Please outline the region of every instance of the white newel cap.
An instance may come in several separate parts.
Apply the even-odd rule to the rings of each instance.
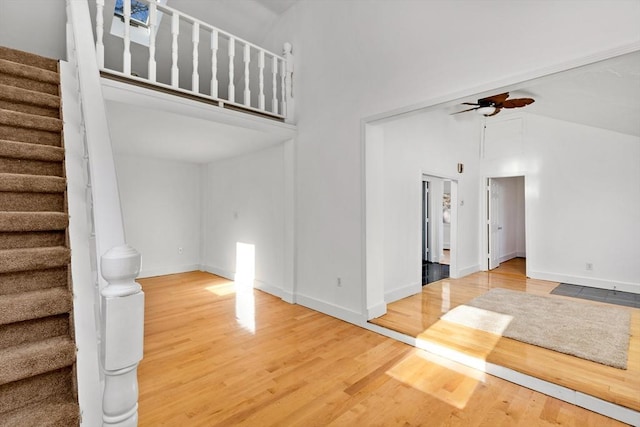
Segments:
[[[108,286],[102,290],[102,295],[106,297],[119,297],[133,294],[139,292],[142,288],[134,281],[140,272],[141,258],[140,252],[128,245],[121,245],[113,248],[107,251],[101,258],[101,272],[104,279],[108,282]]]

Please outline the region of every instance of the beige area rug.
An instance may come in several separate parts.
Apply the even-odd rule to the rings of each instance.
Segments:
[[[522,292],[496,288],[474,299],[465,305],[458,306],[441,317],[441,319],[571,355],[617,368],[626,369],[630,335],[630,321],[631,313],[625,309],[592,304],[560,298],[533,295]]]

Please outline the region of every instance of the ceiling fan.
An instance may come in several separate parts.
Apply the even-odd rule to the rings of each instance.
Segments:
[[[497,115],[503,108],[520,108],[535,102],[535,100],[531,98],[518,98],[508,99],[509,92],[478,99],[477,103],[464,102],[462,105],[470,105],[475,107],[460,111],[451,114],[457,114],[470,111],[476,111],[486,117]]]

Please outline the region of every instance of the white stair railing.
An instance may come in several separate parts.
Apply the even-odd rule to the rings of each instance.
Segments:
[[[135,281],[140,269],[140,253],[126,244],[114,162],[96,55],[93,43],[89,9],[87,1],[67,0],[68,61],[76,66],[78,89],[77,97],[81,119],[79,132],[83,140],[86,159],[87,201],[90,210],[88,220],[93,233],[85,238],[91,240],[95,288],[100,307],[97,331],[104,389],[102,395],[102,426],[134,427],[138,424],[137,408],[138,404],[137,369],[143,353],[144,295],[140,286]]]
[[[113,19],[121,19],[123,23],[122,44],[122,67],[118,69],[111,62],[119,64],[119,60],[105,58],[104,35],[105,13],[111,14],[111,10],[104,10],[104,0],[96,0],[96,55],[100,70],[106,73],[144,82],[214,101],[220,106],[230,105],[292,122],[294,112],[291,80],[294,60],[290,44],[286,42],[282,56],[269,51],[168,6],[152,0],[136,0],[137,6],[146,5],[147,22],[141,23],[133,20],[130,1],[123,1],[122,17],[113,15]],[[148,59],[131,57],[132,30],[143,38],[148,48]],[[161,15],[170,20],[170,34],[162,38],[172,40],[165,46],[161,46],[157,35],[162,29],[159,20]],[[184,49],[188,37],[181,38],[181,32],[190,27],[190,48]],[[181,77],[181,67],[192,67],[191,79]],[[211,53],[211,58],[201,54],[200,47],[206,42]],[[271,84],[265,84],[264,73],[270,71],[272,75]],[[273,101],[268,105],[264,99],[268,93]],[[159,63],[171,65],[159,69]],[[236,83],[242,92],[236,95]],[[242,67],[235,67],[241,58]],[[168,60],[158,61],[160,55]],[[114,43],[114,39],[110,38],[107,43]],[[111,46],[113,52],[116,46]],[[271,69],[267,70],[266,63]]]

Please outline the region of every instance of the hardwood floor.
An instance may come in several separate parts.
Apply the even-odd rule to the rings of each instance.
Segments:
[[[529,426],[533,425],[616,426],[623,424],[597,414],[438,357],[396,341],[298,305],[291,305],[260,291],[234,291],[234,283],[207,273],[194,272],[139,280],[146,294],[145,351],[139,370],[139,426],[146,426],[394,426]]]
[[[487,273],[477,273],[461,279],[448,279],[423,287],[422,293],[390,304],[386,315],[372,321],[372,323],[415,337],[423,342],[454,350],[472,358],[501,366],[612,402],[640,412],[640,310],[621,306],[615,306],[632,312],[631,337],[627,370],[618,369],[521,342],[439,320],[440,315],[496,287],[524,291],[534,294],[547,295],[556,287],[558,283],[525,278],[525,264],[523,259],[514,259]],[[604,304],[585,300],[577,300],[585,303]],[[558,298],[569,298],[554,295]]]

